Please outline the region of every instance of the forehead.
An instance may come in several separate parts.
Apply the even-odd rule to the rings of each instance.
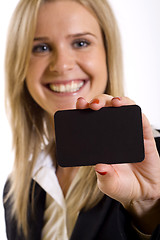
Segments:
[[[46,2],[42,4],[39,10],[37,22],[37,32],[41,32],[43,30],[47,31],[47,29],[53,29],[55,30],[59,28],[63,28],[63,31],[70,29],[71,32],[77,30],[75,29],[80,30],[87,31],[90,29],[97,31],[100,31],[99,23],[98,23],[97,19],[94,15],[94,14],[81,4],[74,1],[66,0],[61,0],[57,1],[52,1]]]

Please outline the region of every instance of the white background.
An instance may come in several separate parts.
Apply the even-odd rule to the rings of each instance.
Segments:
[[[160,17],[159,13],[160,9],[160,0],[120,0],[110,0],[111,5],[112,5],[119,23],[122,39],[124,62],[125,89],[126,95],[135,100],[137,104],[141,106],[153,126],[160,129],[160,109],[159,111],[160,103],[160,85],[159,81],[160,77]],[[5,47],[6,35],[9,19],[14,8],[18,1],[16,0],[6,0],[1,3],[0,12],[0,82],[1,80],[0,89],[0,150],[1,156],[0,179],[0,193],[2,197],[2,189],[8,174],[11,170],[13,161],[13,155],[11,151],[11,134],[9,125],[5,114],[4,105],[4,74],[3,67]],[[0,203],[0,228],[1,232],[0,237],[2,240],[6,240],[5,231],[4,220],[2,203]]]

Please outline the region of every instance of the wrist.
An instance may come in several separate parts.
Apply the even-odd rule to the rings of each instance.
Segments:
[[[138,229],[144,233],[149,234],[151,234],[156,227],[160,222],[160,199],[156,199],[158,200],[149,200],[133,201],[129,204],[123,205],[127,211],[128,211],[132,218],[132,220],[134,224]]]

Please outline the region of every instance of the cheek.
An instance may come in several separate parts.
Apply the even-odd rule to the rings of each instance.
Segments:
[[[29,75],[26,79],[26,82],[27,88],[29,92],[33,99],[37,102],[38,96],[38,87],[35,82],[34,80],[33,82],[31,77],[30,79]]]
[[[28,72],[27,77],[30,79],[32,79],[32,81],[39,81],[44,72],[46,68],[46,61],[42,60],[44,59],[39,59],[32,57],[29,64]]]
[[[96,55],[96,60],[97,70],[99,73],[100,74],[104,75],[106,78],[104,79],[107,79],[107,68],[106,55],[104,48],[102,48],[100,52],[99,50],[99,54]]]
[[[97,81],[97,83],[105,84],[106,86],[108,76],[108,72],[107,68],[106,57],[104,53],[105,52],[99,52],[93,56],[91,56],[85,59],[84,62],[84,66],[86,70],[91,77],[93,81]]]
[[[29,68],[28,69],[28,73],[26,77],[26,82],[28,90],[29,91],[31,95],[34,99],[38,97],[37,96],[39,91],[40,75],[40,70],[41,68],[37,66],[35,65],[37,64],[30,64]]]
[[[28,69],[28,73],[26,77],[26,83],[29,91],[33,98],[35,98],[35,96],[38,96],[41,92],[41,80],[43,73],[44,69],[43,71],[43,66],[40,65],[40,64],[33,62],[31,62],[29,67]]]

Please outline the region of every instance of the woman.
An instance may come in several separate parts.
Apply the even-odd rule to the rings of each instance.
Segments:
[[[8,239],[96,239],[132,239],[149,238],[151,234],[158,237],[159,229],[155,230],[160,222],[159,214],[160,176],[159,156],[148,119],[143,114],[143,126],[145,149],[145,159],[142,163],[136,164],[110,165],[98,164],[94,167],[62,168],[57,165],[55,154],[53,114],[58,110],[69,109],[81,109],[90,108],[94,110],[110,106],[118,107],[124,105],[134,104],[133,101],[123,96],[121,56],[118,30],[111,10],[106,0],[43,0],[21,0],[15,11],[9,31],[6,59],[6,82],[7,102],[9,106],[13,135],[13,141],[15,152],[15,159],[14,168],[4,189],[6,225]]]

